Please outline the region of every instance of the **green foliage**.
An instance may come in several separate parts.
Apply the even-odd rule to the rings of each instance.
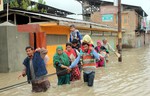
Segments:
[[[38,4],[37,4],[33,6],[29,6],[31,5],[31,1],[29,0],[9,0],[10,4],[10,8],[19,8],[27,10],[35,11],[38,12],[47,13],[47,11],[46,10],[42,8],[43,9],[39,9]],[[46,2],[43,0],[38,0],[38,3],[46,5]],[[8,0],[3,0],[6,5],[7,1]]]
[[[18,2],[16,0],[12,2],[10,2],[10,8],[18,8],[19,6]]]
[[[27,10],[28,6],[29,8],[29,2],[28,4],[27,0],[22,0],[21,4],[21,8]]]
[[[10,3],[10,8],[19,8],[27,10],[27,9],[30,5],[30,0],[23,0],[20,2],[17,1],[19,0],[11,0]]]
[[[45,13],[46,13],[48,12],[44,9],[43,8],[39,10],[38,7],[37,3],[35,6],[30,9],[33,11]],[[46,5],[46,2],[43,0],[38,0],[38,3]]]
[[[38,12],[39,10],[38,9],[38,5],[36,4],[35,6],[31,8],[31,12],[32,11]]]
[[[43,13],[47,13],[47,11],[46,10],[42,8],[41,12]]]
[[[45,6],[46,2],[43,0],[38,0],[38,3],[44,4]]]

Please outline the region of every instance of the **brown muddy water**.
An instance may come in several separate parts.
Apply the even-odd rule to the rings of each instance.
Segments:
[[[123,52],[123,62],[121,63],[118,62],[116,57],[112,54],[110,57],[110,62],[103,68],[97,68],[93,87],[88,87],[83,81],[83,79],[75,82],[73,82],[69,85],[57,86],[57,79],[56,75],[54,76],[49,77],[49,79],[51,83],[51,87],[47,92],[39,93],[32,93],[31,90],[31,85],[27,84],[7,91],[1,92],[0,91],[0,96],[150,96],[150,46],[146,47],[133,49],[124,49]],[[18,83],[22,82],[26,80],[26,78],[22,78],[18,80],[17,76],[18,76],[20,72],[16,72],[14,73],[0,73],[0,88],[1,88]],[[47,69],[49,70],[49,74],[55,72],[55,70],[52,66],[48,66]]]

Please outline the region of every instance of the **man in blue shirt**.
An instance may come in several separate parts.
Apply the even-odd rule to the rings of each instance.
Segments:
[[[32,92],[43,92],[47,91],[50,86],[50,83],[47,77],[44,76],[48,73],[47,72],[46,65],[44,61],[44,58],[48,51],[46,49],[42,48],[40,48],[35,51],[34,50],[32,47],[28,46],[25,50],[26,50],[27,56],[24,60],[23,64],[25,68],[24,69],[19,77],[23,76],[23,77],[27,75],[28,84],[29,83],[33,84],[32,85]]]

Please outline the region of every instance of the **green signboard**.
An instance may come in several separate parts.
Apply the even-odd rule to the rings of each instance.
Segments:
[[[102,21],[104,22],[108,22],[113,21],[113,17],[114,19],[113,14],[104,14],[106,15],[102,15]]]

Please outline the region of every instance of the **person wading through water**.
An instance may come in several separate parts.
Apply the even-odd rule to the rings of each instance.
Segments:
[[[96,51],[100,56],[101,57],[99,61],[96,62],[96,67],[104,67],[106,63],[106,62],[105,58],[107,53],[106,52],[104,49],[106,48],[101,45],[103,45],[101,41],[99,39],[97,42],[97,46],[95,48]]]
[[[72,44],[70,43],[66,43],[66,48],[65,52],[68,56],[69,57],[71,62],[72,62],[76,59],[78,55],[76,51],[77,50],[72,48]],[[80,80],[80,71],[78,65],[75,66],[77,67],[72,68],[71,73],[71,81]]]
[[[38,48],[35,52],[34,49],[31,47],[29,46],[25,48],[27,55],[27,56],[24,60],[23,64],[25,67],[21,74],[18,78],[20,78],[22,75],[23,77],[27,75],[28,84],[29,83],[33,84],[32,85],[32,92],[43,92],[48,91],[46,90],[50,87],[50,83],[47,77],[44,76],[48,73],[47,72],[46,65],[44,61],[44,59],[48,51],[47,50],[43,48]],[[47,61],[46,59],[45,61]]]
[[[72,43],[72,47],[75,51],[76,50],[77,55],[78,55],[81,49],[81,45],[77,42],[79,41],[75,39],[70,43]],[[80,60],[78,64],[78,66],[81,74],[82,71],[82,68]]]
[[[94,50],[93,46],[89,46],[91,45],[87,43],[89,42],[84,41],[83,43],[82,41],[82,47],[83,47],[80,52],[80,53],[77,58],[76,58],[74,62],[71,63],[70,68],[74,68],[78,63],[80,60],[81,59],[83,66],[83,74],[84,82],[87,82],[87,85],[91,87],[93,86],[95,75],[96,64],[96,60],[94,59],[98,59],[99,61],[100,57],[96,51]],[[87,37],[89,37],[88,35]]]
[[[69,58],[65,52],[63,52],[63,50],[62,46],[57,46],[55,55],[53,57],[53,62],[54,66],[56,69],[56,71],[58,79],[58,85],[69,84],[70,84],[70,73],[71,69],[69,67],[70,65]]]

